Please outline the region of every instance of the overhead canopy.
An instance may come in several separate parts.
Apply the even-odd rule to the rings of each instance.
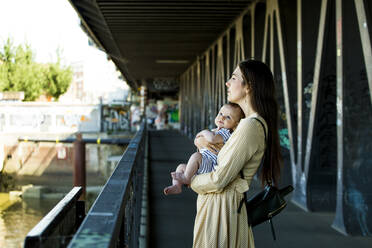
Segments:
[[[237,17],[250,4],[251,0],[235,0],[171,1],[167,0],[159,1],[150,1],[132,0],[124,1],[82,0],[69,0],[78,13],[81,19],[83,27],[98,46],[107,53],[116,65],[132,88],[136,88],[144,83],[150,91],[159,92],[176,91],[178,86],[177,79],[196,59],[198,55],[202,54]]]

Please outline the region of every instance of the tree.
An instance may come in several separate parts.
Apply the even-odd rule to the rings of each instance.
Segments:
[[[34,53],[29,45],[22,45],[14,46],[11,40],[8,39],[0,50],[0,91],[21,91],[25,92],[25,101],[32,101],[36,99],[41,95],[44,94],[58,99],[60,95],[66,92],[72,80],[72,72],[71,68],[62,66],[60,62],[61,61],[60,54],[57,54],[57,62],[55,63],[44,64],[36,63],[34,59]]]
[[[43,88],[45,89],[45,93],[50,96],[55,97],[53,98],[58,99],[60,95],[64,94],[67,90],[72,80],[72,70],[69,68],[63,68],[60,63],[60,59],[58,59],[58,62],[49,64],[45,72],[46,79],[44,82]]]

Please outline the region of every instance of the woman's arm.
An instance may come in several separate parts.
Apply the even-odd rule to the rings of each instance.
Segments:
[[[264,136],[262,128],[256,119],[243,119],[231,137],[221,150],[218,156],[218,166],[216,166],[216,170],[212,172],[195,176],[191,184],[192,189],[199,194],[202,194],[216,192],[220,192],[231,182],[236,178],[244,166],[251,158],[258,149],[260,145],[264,142]]]
[[[207,149],[216,154],[220,151],[224,144],[223,143],[219,143],[215,144],[208,142],[206,138],[203,136],[196,136],[195,141],[194,139],[194,144],[198,149],[199,150],[204,148]]]

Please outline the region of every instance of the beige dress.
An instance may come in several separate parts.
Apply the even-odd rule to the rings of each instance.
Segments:
[[[264,131],[260,123],[251,117],[259,118],[263,123],[267,131],[266,121],[255,113],[241,120],[238,126],[221,150],[218,155],[216,170],[210,173],[195,176],[191,184],[191,188],[198,194],[197,205],[197,213],[194,226],[193,248],[208,248],[212,247],[235,248],[245,247],[254,248],[254,240],[252,231],[247,222],[247,216],[245,206],[239,215],[237,211],[240,202],[243,197],[243,193],[249,189],[249,185],[259,166],[265,149],[264,135]],[[244,179],[241,178],[239,173],[243,169]]]

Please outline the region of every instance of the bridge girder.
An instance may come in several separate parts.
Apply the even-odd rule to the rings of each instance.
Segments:
[[[132,26],[121,25],[115,18],[128,18],[140,13],[148,14],[152,11],[158,13],[157,18],[171,15],[163,9],[173,10],[178,3],[190,6],[191,1],[164,1],[161,8],[157,5],[145,6],[150,2],[126,1],[121,5],[115,2],[97,1],[92,13],[99,12],[98,20],[86,23],[93,35],[102,45],[133,87],[147,80],[149,90],[156,90],[152,83],[156,77],[173,78],[179,93],[181,113],[181,129],[191,137],[199,130],[210,127],[219,106],[226,101],[225,82],[240,60],[252,57],[266,62],[271,68],[275,76],[280,107],[280,132],[282,148],[286,163],[283,172],[283,183],[294,183],[293,201],[307,211],[336,211],[333,227],[346,234],[357,235],[372,235],[372,169],[371,165],[372,157],[372,92],[372,54],[371,50],[372,2],[365,0],[317,0],[311,1],[291,0],[255,1],[201,1],[211,12],[203,12],[206,18],[201,21],[197,17],[198,9],[206,11],[202,5],[195,5],[192,11],[184,11],[185,25],[177,31],[164,29],[167,34],[159,32],[159,36],[149,38],[152,24],[141,26],[132,42],[151,43],[138,50],[130,41],[121,43],[124,34],[133,34],[136,21],[128,21]],[[174,67],[152,67],[142,59],[147,53],[154,58],[162,53],[170,58],[189,61]],[[177,42],[191,43],[196,41],[190,38],[200,39],[194,50],[177,48]],[[235,13],[234,18],[227,20],[224,10],[226,2],[232,3],[231,13]],[[102,38],[106,33],[99,31],[103,18],[110,32],[106,41]],[[206,21],[209,15],[212,21],[225,20],[220,29]],[[126,60],[124,50],[133,48],[132,60]],[[200,34],[192,34],[193,28],[187,27],[193,20],[200,24],[193,26]],[[142,4],[140,9],[123,6],[130,3]],[[138,57],[137,67],[132,70],[130,62]],[[174,44],[173,35],[179,31],[179,40]],[[70,1],[81,13],[77,1]],[[134,76],[147,72],[145,79]]]

